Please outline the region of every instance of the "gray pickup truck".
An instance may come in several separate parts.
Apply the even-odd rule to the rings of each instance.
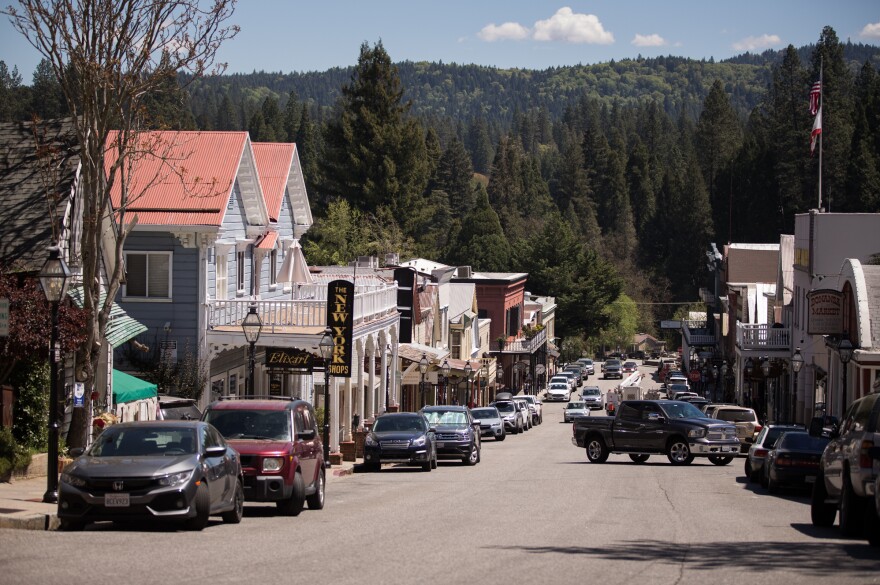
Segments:
[[[681,401],[653,400],[623,401],[617,409],[615,417],[591,417],[578,419],[573,424],[573,444],[586,450],[588,461],[595,463],[605,462],[611,453],[627,453],[633,462],[642,463],[653,454],[665,454],[673,465],[686,465],[691,463],[696,456],[704,456],[717,465],[728,465],[738,453],[740,448],[735,426],[727,422],[710,418],[691,404]]]

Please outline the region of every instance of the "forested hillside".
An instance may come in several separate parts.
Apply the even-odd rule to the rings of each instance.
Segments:
[[[638,307],[638,330],[650,331],[681,302],[696,300],[699,287],[709,282],[704,253],[712,242],[778,242],[780,233],[792,233],[794,216],[817,205],[818,155],[811,155],[810,135],[814,120],[807,108],[810,86],[824,70],[823,165],[823,206],[833,211],[880,212],[880,48],[839,42],[833,29],[825,28],[816,45],[716,62],[664,57],[532,71],[437,63],[394,63],[381,44],[362,46],[356,67],[295,74],[258,72],[201,79],[169,79],[167,91],[156,95],[150,109],[155,127],[248,130],[254,141],[296,141],[317,222],[302,242],[311,264],[345,263],[360,255],[421,255],[452,264],[470,264],[477,270],[528,271],[530,292],[555,295],[559,301],[558,323],[565,335],[597,340],[617,336],[615,307]],[[65,114],[49,72],[38,68],[29,87],[0,61],[0,120]]]

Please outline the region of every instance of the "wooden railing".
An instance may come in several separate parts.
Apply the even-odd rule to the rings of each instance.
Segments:
[[[790,327],[774,327],[767,324],[744,324],[737,321],[737,345],[742,349],[785,349],[791,347],[791,331]]]
[[[209,327],[239,326],[247,314],[251,305],[256,304],[258,313],[263,324],[263,333],[279,332],[292,327],[322,327],[326,326],[327,304],[327,285],[306,285],[299,288],[294,294],[295,298],[283,299],[279,298],[254,300],[249,299],[215,300],[209,301]],[[397,311],[397,285],[381,286],[370,286],[356,286],[354,302],[354,322],[355,326]]]
[[[546,329],[541,329],[539,332],[529,339],[519,339],[512,342],[508,342],[504,347],[504,352],[531,354],[546,341]]]

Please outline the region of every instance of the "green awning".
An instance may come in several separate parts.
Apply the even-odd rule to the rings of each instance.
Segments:
[[[138,400],[157,397],[157,385],[120,371],[113,368],[112,373],[112,390],[115,403],[125,403]]]
[[[112,303],[110,315],[106,326],[105,335],[107,342],[112,348],[116,348],[127,341],[148,330],[148,328],[128,315],[116,302]],[[81,286],[69,288],[69,295],[79,307],[83,307],[83,292]],[[106,293],[102,289],[98,303],[103,303],[106,297]]]

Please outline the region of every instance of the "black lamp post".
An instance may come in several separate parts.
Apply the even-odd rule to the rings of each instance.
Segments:
[[[58,417],[59,391],[59,373],[60,351],[58,347],[58,310],[60,302],[64,299],[70,275],[70,271],[60,254],[59,248],[54,245],[49,248],[49,257],[43,266],[39,275],[41,285],[47,300],[51,306],[51,331],[49,355],[50,365],[50,390],[48,428],[49,433],[47,488],[42,501],[46,503],[57,503],[58,473],[59,424]]]
[[[791,412],[789,418],[792,423],[795,419],[796,400],[798,383],[798,374],[804,363],[804,359],[800,352],[800,348],[798,346],[795,352],[791,359],[791,364],[794,375],[794,382],[791,403]]]
[[[771,363],[768,356],[764,356],[762,363],[760,367],[763,373],[764,379],[764,390],[765,394],[763,404],[764,411],[763,415],[767,421],[769,412],[770,388],[770,379]]]
[[[448,380],[451,368],[446,359],[445,358],[441,367],[441,372],[443,376],[443,404],[449,403],[447,398],[448,390]]]
[[[251,396],[255,396],[255,346],[260,336],[262,326],[262,322],[257,310],[256,304],[250,304],[249,311],[241,325],[245,338],[249,344],[249,374],[246,395]]]
[[[496,365],[496,394],[500,388],[498,387],[503,387],[503,379],[504,371],[502,366],[500,362]]]
[[[420,409],[424,404],[424,394],[425,392],[424,387],[425,377],[429,364],[425,353],[423,353],[418,365],[421,376],[420,385],[420,393],[421,403],[419,406]]]
[[[469,361],[468,361],[464,367],[464,372],[466,379],[466,393],[465,406],[469,408],[471,399],[471,385],[473,377],[473,369]]]
[[[751,357],[746,360],[744,368],[744,372],[749,384],[749,400],[746,404],[744,400],[744,406],[752,406],[752,395],[751,397],[752,389],[752,374],[754,370],[754,363]]]
[[[481,368],[481,379],[483,380],[482,384],[488,389],[489,385],[489,363],[485,361],[484,362]],[[482,385],[481,387],[481,399],[482,397]],[[483,403],[482,398],[480,403]]]
[[[847,372],[848,366],[853,354],[853,346],[845,332],[844,336],[838,344],[838,350],[839,356],[842,366],[843,381],[841,403],[840,419],[846,411],[847,391]]]
[[[713,366],[711,370],[713,384],[712,395],[715,400],[717,400],[718,389],[719,379],[719,369],[717,366]]]
[[[326,327],[319,343],[319,347],[324,363],[324,415],[323,438],[323,454],[325,467],[331,467],[330,458],[330,434],[331,414],[329,384],[329,367],[334,347],[334,342],[331,327]]]
[[[727,363],[722,363],[720,370],[720,378],[719,380],[721,383],[720,393],[721,397],[716,396],[716,400],[723,402],[723,398],[727,393],[727,373],[729,369]],[[718,394],[718,384],[716,381],[716,394]]]

